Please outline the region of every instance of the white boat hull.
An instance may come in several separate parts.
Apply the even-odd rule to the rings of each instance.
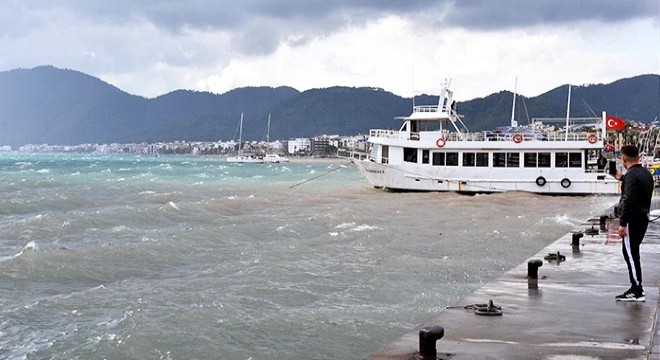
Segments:
[[[481,174],[477,173],[469,174],[463,169],[462,173],[463,177],[457,177],[454,171],[438,168],[430,170],[425,170],[421,167],[408,167],[380,164],[370,160],[353,160],[364,177],[376,188],[397,191],[425,191],[479,193],[490,193],[512,191],[522,191],[542,194],[563,195],[574,195],[595,194],[612,195],[621,193],[620,182],[612,177],[601,173],[586,173],[582,171],[568,170],[561,174],[553,170],[552,175],[539,172],[533,173],[524,169],[517,173],[509,171],[507,179],[488,177],[489,171],[480,169]],[[541,186],[537,184],[538,177],[543,177],[546,183]],[[567,187],[566,182],[562,185],[563,179],[569,179],[570,183]]]
[[[231,163],[264,163],[263,159],[259,158],[255,158],[247,156],[237,156],[233,157],[228,157],[226,158],[226,162]]]

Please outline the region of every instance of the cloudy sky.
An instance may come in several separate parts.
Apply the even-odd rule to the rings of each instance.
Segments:
[[[130,93],[153,97],[178,89],[202,90],[221,93],[240,86],[292,86],[300,90],[338,85],[379,87],[403,96],[424,92],[436,92],[446,78],[450,78],[458,99],[467,100],[504,89],[512,90],[517,76],[519,92],[531,97],[563,84],[607,83],[621,78],[660,71],[660,0],[232,0],[1,0],[0,5],[0,71],[48,64],[78,70],[100,78]]]

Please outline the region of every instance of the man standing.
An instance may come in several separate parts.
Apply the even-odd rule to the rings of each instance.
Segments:
[[[653,178],[649,171],[643,168],[639,162],[639,152],[636,146],[626,145],[621,148],[623,166],[628,170],[624,176],[617,175],[622,181],[622,192],[619,204],[620,221],[619,234],[623,239],[623,253],[628,269],[631,286],[626,292],[614,298],[618,301],[636,301],[641,302],[645,301],[645,295],[642,285],[642,274],[639,249],[648,227],[650,206],[654,187]]]

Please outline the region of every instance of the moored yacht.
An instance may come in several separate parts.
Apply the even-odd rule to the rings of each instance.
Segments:
[[[247,155],[243,153],[242,135],[243,119],[243,113],[241,113],[239,132],[239,137],[238,154],[235,156],[226,157],[226,161],[232,163],[262,163],[264,162],[262,157],[255,155]]]
[[[470,193],[486,193],[510,191],[523,191],[536,193],[565,195],[586,194],[616,194],[620,192],[620,183],[606,172],[606,164],[597,167],[592,160],[597,158],[606,144],[606,113],[602,113],[602,118],[583,119],[570,119],[567,111],[566,126],[558,131],[555,127],[543,128],[540,121],[533,121],[530,126],[519,127],[512,117],[512,126],[505,130],[494,132],[469,132],[463,121],[456,111],[452,92],[446,84],[441,91],[438,104],[429,106],[413,106],[412,115],[400,118],[403,122],[399,130],[369,130],[369,153],[365,160],[353,160],[361,172],[374,187],[390,190],[419,191],[452,191]],[[578,126],[579,122],[590,126]]]

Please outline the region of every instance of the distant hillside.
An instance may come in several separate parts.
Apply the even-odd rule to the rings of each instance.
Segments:
[[[244,138],[254,140],[265,139],[268,112],[272,114],[271,134],[273,138],[307,137],[322,134],[348,134],[367,133],[370,128],[397,128],[401,122],[392,118],[410,113],[412,100],[375,88],[332,87],[301,92],[289,87],[249,87],[236,89],[221,95],[204,92],[179,90],[151,99],[131,95],[94,77],[75,71],[43,66],[35,68],[0,72],[0,144],[18,146],[28,143],[66,144],[187,140],[229,140],[235,137],[241,112],[245,112]],[[660,77],[656,75],[643,75],[606,84],[573,87],[571,115],[588,117],[587,104],[598,114],[603,110],[623,118],[649,122],[660,114]],[[471,130],[483,130],[509,124],[512,93],[503,91],[485,97],[459,103],[457,107]],[[517,115],[518,123],[527,123],[527,117],[564,117],[567,89],[566,84],[534,98],[518,98]],[[423,96],[416,99],[417,104],[437,102],[437,97]]]

